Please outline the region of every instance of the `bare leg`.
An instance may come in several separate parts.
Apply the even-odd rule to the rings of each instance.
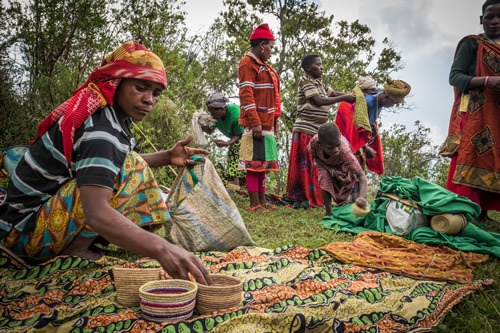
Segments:
[[[86,238],[78,236],[58,255],[68,255],[80,257],[91,260],[96,260],[100,259],[103,255],[89,250],[89,247],[95,239],[95,237],[91,238]]]
[[[328,216],[332,215],[332,211],[331,196],[329,192],[327,191],[322,190],[322,196],[325,207],[325,215]]]
[[[249,190],[250,205],[251,207],[255,207],[260,205],[259,194],[259,192],[250,192]]]
[[[260,204],[266,204],[267,202],[265,195],[265,192],[258,192],[258,199]]]

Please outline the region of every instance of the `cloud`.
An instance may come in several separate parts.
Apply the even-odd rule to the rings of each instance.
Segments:
[[[442,47],[424,57],[414,57],[407,61],[405,69],[398,73],[397,77],[407,81],[412,87],[411,95],[407,101],[414,106],[412,110],[403,111],[397,115],[389,114],[381,118],[385,122],[397,122],[405,125],[411,129],[416,120],[420,120],[424,126],[431,128],[431,133],[433,144],[441,144],[441,141],[447,131],[451,109],[453,101],[453,90],[448,81],[449,73],[454,51],[454,48],[446,47]]]
[[[415,49],[416,45],[424,45],[434,37],[429,18],[431,0],[411,1],[405,1],[403,6],[401,1],[385,0],[381,0],[369,11],[361,11],[361,19],[370,27],[374,27],[375,38],[380,39],[387,36],[392,41],[402,49],[408,50]]]

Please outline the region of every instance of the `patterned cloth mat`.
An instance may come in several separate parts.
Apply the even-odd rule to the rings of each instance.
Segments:
[[[421,279],[419,280],[375,269],[337,262],[326,250],[289,246],[272,250],[252,247],[242,247],[227,253],[199,253],[210,271],[235,276],[245,281],[242,301],[238,307],[202,316],[195,314],[190,320],[174,323],[156,323],[144,321],[139,307],[124,308],[117,303],[111,268],[122,265],[144,267],[158,266],[157,261],[141,260],[130,263],[108,256],[94,262],[75,257],[58,257],[41,265],[28,268],[21,266],[6,252],[0,252],[0,332],[183,332],[342,332],[406,332],[427,331],[439,322],[448,310],[469,294],[491,284],[492,280],[478,280],[468,284],[460,284]]]
[[[454,250],[444,246],[430,246],[414,242],[398,236],[372,231],[359,233],[352,242],[335,242],[320,248],[327,251],[336,259],[342,262],[367,267],[377,268],[400,275],[403,275],[420,279],[429,279],[468,284],[473,283],[473,267],[485,262],[489,259],[489,255]]]

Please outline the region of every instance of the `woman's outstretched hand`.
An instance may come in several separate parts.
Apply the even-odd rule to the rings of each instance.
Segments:
[[[169,243],[166,250],[161,257],[157,259],[170,276],[171,276],[175,279],[180,279],[189,280],[189,274],[191,274],[196,281],[205,285],[212,285],[212,281],[206,269],[201,261],[192,253],[178,246]]]
[[[490,76],[488,79],[486,87],[496,91],[500,91],[500,76]]]
[[[217,146],[218,147],[227,147],[231,145],[231,143],[227,141],[223,140],[215,140],[214,142]]]
[[[196,165],[196,161],[192,160],[191,157],[195,155],[208,155],[209,151],[199,148],[192,148],[187,145],[193,140],[192,136],[190,136],[183,140],[177,142],[169,151],[169,157],[170,162],[169,164],[182,167],[186,166],[187,167],[192,167]]]
[[[351,104],[355,102],[356,100],[356,96],[351,94],[346,94],[341,97],[343,97],[343,101],[348,102],[346,103],[351,103]]]

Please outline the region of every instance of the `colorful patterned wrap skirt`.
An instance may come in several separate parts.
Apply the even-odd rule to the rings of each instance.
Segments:
[[[80,192],[76,184],[75,178],[62,186],[56,194],[44,204],[37,214],[35,230],[23,233],[14,228],[4,240],[4,245],[20,257],[43,261],[56,256],[78,236],[88,238],[96,237],[98,235],[86,224],[80,199]],[[113,194],[110,205],[136,225],[153,230],[158,229],[170,219],[170,215],[158,185],[149,166],[137,153],[131,152],[126,158],[120,172],[116,177]]]
[[[262,138],[257,139],[253,138],[252,132],[251,128],[245,128],[241,139],[239,169],[242,170],[248,170],[256,172],[279,171],[277,147],[274,131],[262,131]]]
[[[308,134],[295,131],[292,136],[292,143],[290,153],[287,186],[287,197],[296,201],[303,202],[308,201],[310,207],[319,207],[323,206],[322,191],[318,179],[318,170],[313,161],[311,153],[308,151],[307,147],[313,136]]]
[[[239,154],[241,143],[240,139],[238,141],[233,144],[229,146],[227,160],[227,164],[225,176],[228,180],[235,178],[245,179],[245,171],[238,169],[239,159]]]

